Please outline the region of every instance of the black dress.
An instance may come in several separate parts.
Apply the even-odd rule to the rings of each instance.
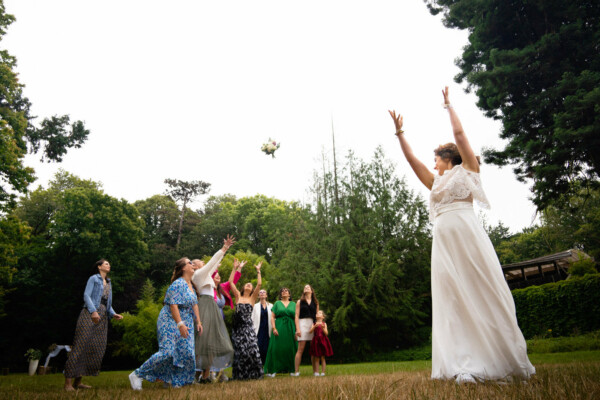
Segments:
[[[257,336],[259,349],[262,363],[264,365],[266,358],[269,345],[268,319],[270,317],[268,307],[263,308],[260,304],[261,309],[260,320],[259,328]]]
[[[249,304],[237,304],[234,316],[233,330],[231,338],[234,350],[233,372],[232,370],[233,379],[239,380],[260,379],[263,377],[263,369],[256,335],[251,318],[253,306]]]

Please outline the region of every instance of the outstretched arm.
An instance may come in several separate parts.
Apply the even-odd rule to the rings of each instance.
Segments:
[[[235,297],[237,303],[240,294],[237,288],[234,283],[234,279],[236,271],[235,267],[234,269],[233,267],[232,270],[230,274],[229,281],[228,279],[229,286]]]
[[[255,266],[255,267],[257,271],[257,284],[255,290],[254,290],[251,298],[252,302],[252,303],[256,303],[257,298],[262,284],[261,271],[262,261]]]
[[[427,188],[431,190],[433,184],[434,176],[429,170],[414,154],[404,135],[404,131],[402,130],[403,122],[403,118],[400,114],[396,115],[397,112],[388,110],[394,122],[396,130],[396,136],[398,137],[403,153],[409,164],[419,179]]]
[[[457,147],[462,159],[462,164],[465,169],[475,172],[479,172],[479,163],[472,149],[458,117],[449,100],[449,94],[447,85],[442,92],[444,99],[444,106],[448,109],[454,137]]]
[[[206,284],[207,278],[211,276],[217,269],[220,263],[228,249],[235,243],[235,238],[228,235],[226,239],[224,239],[224,244],[222,248],[214,254],[210,261],[201,268],[195,271],[192,277],[192,281],[196,286],[198,290]]]

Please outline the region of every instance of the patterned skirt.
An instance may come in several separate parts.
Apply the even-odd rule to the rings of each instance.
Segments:
[[[195,335],[193,317],[193,309],[190,307],[179,306],[180,317],[187,327],[189,334],[187,338],[183,338],[180,333],[175,321],[171,314],[169,305],[164,305],[159,315],[157,322],[157,331],[158,335],[159,351],[155,353],[135,371],[138,376],[150,382],[154,382],[158,380],[169,383],[174,387],[180,387],[193,383],[195,372],[194,343]]]
[[[253,307],[251,304],[241,304],[237,303],[234,317],[234,325],[232,335],[234,354],[233,369],[232,373],[233,379],[238,380],[259,379],[263,377],[263,367],[258,346],[256,333],[255,333],[251,318]]]
[[[92,321],[90,312],[84,307],[80,313],[77,323],[72,349],[69,353],[64,373],[66,378],[76,378],[84,376],[97,376],[100,370],[103,357],[105,353],[107,341],[107,335],[108,317],[105,304],[101,304],[97,311],[101,318],[97,324]]]

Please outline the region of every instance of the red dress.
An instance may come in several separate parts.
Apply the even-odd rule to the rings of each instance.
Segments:
[[[324,356],[329,357],[333,355],[333,351],[330,342],[328,338],[324,333],[322,325],[318,325],[320,326],[316,326],[313,332],[314,334],[312,341],[310,343],[310,352],[311,356],[320,357]]]

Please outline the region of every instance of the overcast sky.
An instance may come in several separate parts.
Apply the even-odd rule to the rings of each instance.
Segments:
[[[433,169],[433,147],[453,140],[448,115],[442,107],[441,88],[449,84],[451,98],[476,153],[484,147],[501,147],[500,124],[484,117],[473,94],[467,95],[452,79],[459,71],[454,62],[467,42],[467,32],[444,28],[440,18],[430,15],[422,0],[327,1],[304,1],[102,0],[4,0],[6,10],[17,18],[0,45],[17,57],[20,80],[26,85],[25,94],[33,104],[33,114],[42,117],[66,114],[85,123],[91,134],[82,148],[70,151],[61,164],[43,164],[30,155],[25,162],[36,170],[37,184],[45,186],[60,167],[83,178],[102,182],[106,193],[133,202],[165,191],[164,179],[202,180],[212,184],[211,195],[232,193],[240,197],[259,193],[285,200],[308,201],[313,171],[319,168],[322,150],[331,157],[331,126],[333,120],[338,158],[351,151],[368,160],[379,144],[396,164],[399,176],[405,175],[409,186],[428,199],[428,190],[417,180],[401,153],[387,109],[395,109],[404,115],[406,135],[418,157]],[[511,169],[482,165],[482,180],[493,209],[485,213],[490,223],[501,221],[515,232],[531,224],[535,211],[527,184],[517,182]],[[259,148],[270,137],[282,143],[274,159],[263,154]]]

